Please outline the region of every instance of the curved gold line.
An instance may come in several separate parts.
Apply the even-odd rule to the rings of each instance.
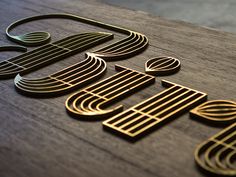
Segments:
[[[179,67],[180,63],[176,60],[175,61],[167,65],[165,65],[161,67],[155,67],[151,69],[156,69],[156,68],[160,70],[169,70],[174,69]],[[173,67],[170,67],[175,64],[177,63],[177,65]]]
[[[80,113],[80,111],[77,110],[81,110],[81,111],[81,115],[93,113],[89,108],[88,105],[90,104],[91,100],[93,100],[97,98],[93,95],[90,95],[90,96],[84,99],[79,102],[77,101],[79,100],[75,100],[73,105],[73,109],[79,113]],[[79,106],[79,107],[77,106],[78,104]]]
[[[129,45],[130,41],[131,41],[135,39],[135,33],[131,33],[131,35],[122,40],[119,41],[110,47],[109,46],[104,49],[100,49],[93,52],[95,53],[104,54],[108,54],[112,53],[113,50],[119,48],[121,45],[121,47],[126,45],[128,43]]]
[[[215,157],[215,161],[217,165],[220,169],[221,170],[229,170],[223,162],[222,164],[222,159],[221,161],[222,157],[226,156],[225,155],[224,153],[229,149],[226,147],[224,147],[218,151],[217,152],[214,157]]]
[[[22,84],[20,81],[15,83],[17,88],[22,90],[25,92],[27,92],[37,94],[37,93],[40,94],[46,93],[48,94],[54,92],[58,92],[69,89],[76,86],[76,84],[74,85],[65,84],[65,83],[58,81],[58,82],[62,84],[51,86],[45,87],[44,85],[41,87],[37,87],[30,85],[26,85]],[[106,68],[105,66],[105,62],[102,60],[98,58],[94,58],[95,60],[93,65],[86,69],[94,68],[92,71],[92,73],[91,72],[89,73],[84,71],[82,72],[85,72],[84,75],[81,76],[76,78],[77,79],[83,77],[87,77],[85,76],[90,75],[93,73],[94,73],[93,75],[84,79],[80,82],[77,84],[81,84],[81,82],[85,82],[93,78],[98,76],[100,74],[104,72]],[[66,82],[69,83],[71,82]],[[96,72],[97,71],[99,72]]]
[[[129,46],[132,46],[137,43],[139,44],[140,42],[140,35],[134,34],[135,35],[131,38],[130,36],[129,40],[126,41],[124,45],[124,43],[120,44],[118,45],[120,46],[115,46],[111,49],[107,49],[107,50],[102,52],[102,54],[109,55],[115,55],[119,54],[123,55],[125,50],[121,50],[125,48],[127,51],[129,48]]]
[[[77,92],[79,93],[75,93],[74,95],[78,95],[80,96],[78,96],[75,98],[73,100],[71,106],[72,104],[72,108],[70,108],[70,111],[73,110],[72,112],[75,114],[81,113],[82,115],[83,111],[85,112],[88,110],[86,109],[82,110],[84,109],[79,110],[81,109],[77,109],[77,105],[81,105],[81,103],[84,99],[93,97],[94,96],[88,93],[86,93],[82,95],[81,95],[78,94],[82,92]]]
[[[220,150],[225,148],[224,146],[215,142],[216,141],[218,141],[219,137],[220,137],[228,132],[229,133],[222,138],[224,139],[220,138],[220,141],[225,141],[230,137],[234,136],[235,135],[229,132],[231,132],[235,129],[236,123],[233,124],[222,131],[218,133],[209,139],[210,140],[205,141],[199,145],[197,147],[194,153],[195,160],[198,165],[203,169],[214,174],[220,175],[235,176],[236,174],[236,170],[226,169],[221,169],[216,166],[211,164],[209,157],[209,151],[211,151],[218,145],[223,147],[224,148],[220,148]],[[225,159],[226,159],[228,166],[230,163],[230,157],[227,156]],[[228,153],[233,155],[233,151],[235,154],[235,150],[233,150],[232,153]],[[229,149],[230,147],[232,142],[229,145]],[[219,150],[216,153],[213,154],[216,154]],[[200,158],[203,157],[205,158]]]
[[[77,99],[77,100],[82,98],[83,97],[87,95],[85,94],[89,94],[88,93],[81,91],[82,92],[77,92],[74,94],[70,95],[67,99],[65,103],[66,109],[68,112],[69,110],[69,113],[77,114],[77,112],[73,109],[74,105],[72,104],[74,104],[74,100]]]
[[[67,72],[65,74],[65,71],[69,70],[70,72],[78,69],[85,66],[83,65],[87,65],[88,62],[89,64],[92,60],[88,54],[86,58],[87,59],[80,61],[82,62],[76,63],[75,64],[65,68],[57,72],[45,77],[39,78],[26,78],[22,77],[22,81],[29,83],[32,83],[32,85],[35,81],[35,83],[39,83],[40,84],[44,82],[50,81],[53,79],[50,77],[60,77],[66,74]],[[75,67],[77,68],[71,70],[71,68],[72,68]],[[79,67],[77,66],[80,65]]]
[[[152,64],[156,63],[154,64],[159,63],[156,65],[152,67],[159,67],[161,65],[165,64],[169,62],[174,63],[172,62],[178,61],[174,58],[170,57],[165,57],[167,58],[162,58],[157,61],[156,61],[152,63]],[[165,61],[163,62],[160,61]]]
[[[231,162],[233,157],[234,157],[234,161],[236,161],[236,151],[233,151],[229,154],[228,155],[225,159],[227,160],[225,160],[226,162],[227,166],[233,170],[234,170],[235,175],[236,173],[236,166],[233,166],[232,162]]]
[[[134,51],[133,49],[137,50],[137,47],[143,46],[144,43],[145,45],[145,41],[143,37],[144,36],[138,35],[138,39],[135,41],[131,43],[127,46],[123,46],[123,48],[127,48],[126,49],[119,51],[118,49],[118,52],[115,51],[111,53],[111,55],[115,55],[120,56],[129,54],[129,53]],[[142,37],[141,42],[139,39]],[[129,47],[130,46],[132,47]]]

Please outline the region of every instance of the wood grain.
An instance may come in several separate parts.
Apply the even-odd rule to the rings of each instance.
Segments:
[[[64,103],[68,95],[47,99],[35,99],[22,96],[15,91],[12,79],[0,81],[0,177],[31,177],[94,176],[98,177],[111,176],[131,176],[140,177],[144,176],[173,177],[185,176],[198,177],[203,176],[195,166],[193,154],[195,147],[200,143],[218,132],[221,128],[213,128],[195,121],[189,118],[189,112],[177,118],[148,136],[133,144],[102,130],[101,122],[82,122],[71,118],[66,114]],[[144,72],[144,64],[147,59],[159,56],[169,55],[180,58],[182,69],[175,75],[164,77],[158,77],[155,84],[119,102],[127,108],[163,90],[160,84],[160,80],[165,79],[209,94],[209,99],[229,99],[235,101],[236,89],[236,35],[229,33],[216,31],[177,21],[169,21],[143,13],[110,6],[93,0],[62,0],[58,1],[50,0],[33,1],[29,0],[0,0],[0,45],[12,43],[7,40],[4,33],[5,29],[10,23],[23,17],[48,13],[62,12],[71,13],[128,28],[145,34],[150,39],[150,44],[147,50],[141,54],[130,59],[108,63],[108,70],[103,79],[115,73],[114,64],[118,64]],[[68,35],[88,31],[107,31],[102,29],[67,20],[55,20],[37,21],[17,28],[14,32],[18,34],[28,31],[45,30],[51,33],[53,42]],[[41,76],[49,74],[84,59],[84,52],[51,65],[30,74],[26,77]],[[1,61],[17,53],[1,52]],[[115,34],[116,40],[120,38],[120,34]]]

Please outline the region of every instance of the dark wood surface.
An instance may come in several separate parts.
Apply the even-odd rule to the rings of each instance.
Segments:
[[[196,146],[223,128],[214,128],[193,120],[189,118],[189,113],[184,114],[137,142],[132,144],[118,137],[103,131],[101,121],[95,122],[82,122],[71,118],[66,114],[64,103],[68,95],[47,99],[36,99],[23,96],[15,91],[12,79],[0,81],[0,177],[37,177],[94,176],[98,177],[111,176],[129,176],[141,177],[145,176],[172,177],[186,176],[197,177],[203,176],[195,166],[193,153]],[[148,58],[164,55],[178,56],[182,63],[181,71],[174,75],[166,77],[158,77],[155,84],[119,102],[127,108],[165,89],[160,84],[161,78],[208,93],[209,99],[227,99],[235,101],[236,87],[236,35],[204,28],[181,22],[169,21],[140,12],[127,10],[106,5],[97,1],[87,0],[42,0],[38,1],[28,0],[0,0],[0,45],[13,44],[5,38],[5,28],[12,22],[24,17],[48,13],[63,12],[71,13],[128,28],[145,34],[150,39],[150,44],[147,50],[141,54],[126,60],[108,63],[108,70],[104,78],[114,74],[114,64],[118,64],[144,72],[144,63]],[[54,19],[30,23],[17,28],[14,33],[21,34],[27,31],[46,30],[52,34],[52,41],[60,39],[69,35],[87,31],[107,31],[102,29],[96,28],[68,20],[58,20]],[[84,52],[51,65],[30,74],[26,77],[44,76],[84,59]],[[11,52],[1,52],[1,61],[19,53]],[[121,35],[115,33],[117,40]]]

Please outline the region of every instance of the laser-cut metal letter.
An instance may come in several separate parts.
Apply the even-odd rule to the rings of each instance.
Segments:
[[[68,113],[81,119],[88,120],[94,120],[102,118],[107,118],[116,114],[122,111],[123,106],[118,106],[112,109],[105,109],[116,100],[130,93],[134,92],[155,82],[155,78],[151,76],[122,66],[116,65],[116,70],[120,71],[120,72],[110,77],[84,89],[70,96],[65,103]]]
[[[10,31],[14,28],[22,24],[37,20],[46,19],[57,18],[61,18],[68,19],[91,25],[96,26],[127,35],[129,36],[125,38],[101,48],[96,51],[91,53],[95,54],[96,56],[106,60],[123,59],[128,58],[141,52],[146,48],[148,44],[148,40],[146,36],[142,34],[123,28],[114,25],[106,24],[101,22],[71,14],[67,14],[61,13],[63,14],[51,14],[35,16],[19,20],[11,24],[6,30],[6,34],[9,39],[20,44],[28,46],[32,46],[44,44],[50,40],[50,33],[42,31],[40,32],[32,32],[25,34],[16,36],[10,35]],[[0,62],[0,67],[6,67],[2,70],[0,70],[0,78],[7,78],[12,77],[16,75],[16,73],[21,73],[24,68],[19,68],[18,64],[11,63],[11,59],[7,61]]]
[[[146,36],[140,33],[132,31],[127,29],[86,18],[70,14],[50,14],[46,15],[43,15],[31,17],[19,20],[9,26],[6,30],[7,37],[11,40],[27,46],[32,46],[44,44],[50,40],[50,34],[47,32],[33,32],[21,35],[16,36],[10,35],[10,31],[14,28],[22,24],[37,20],[43,19],[58,18],[62,18],[69,19],[99,27],[120,33],[127,35],[129,36],[118,41],[101,48],[93,52],[87,53],[86,54],[87,57],[85,61],[76,64],[72,66],[43,78],[36,78],[30,79],[24,78],[18,75],[15,79],[15,85],[17,89],[23,93],[35,96],[54,96],[60,93],[66,93],[74,87],[78,87],[88,82],[88,79],[82,75],[77,81],[79,82],[70,84],[71,80],[67,80],[67,75],[65,79],[64,76],[65,75],[76,67],[81,67],[82,63],[88,63],[86,64],[90,69],[94,63],[88,61],[92,58],[97,60],[95,63],[100,63],[99,66],[102,66],[103,69],[94,76],[97,76],[89,80],[94,80],[101,75],[106,68],[106,65],[103,59],[107,60],[111,60],[124,59],[131,57],[141,52],[146,48],[148,44],[148,40]],[[7,65],[7,66],[11,68],[4,68],[3,72],[0,69],[0,78],[6,78],[14,76],[17,73],[23,73],[22,68],[19,69],[17,65],[13,63],[9,64],[11,62],[9,59],[9,62],[5,61],[5,62],[0,63],[3,67]],[[77,70],[75,74],[72,71],[73,76],[72,77],[85,72],[85,69],[82,67],[81,71]],[[14,72],[12,74],[12,68]]]
[[[162,80],[162,85],[169,88],[162,92],[121,113],[103,122],[103,126],[105,130],[111,131],[126,138],[131,141],[136,140],[142,136],[153,130],[162,123],[186,111],[199,104],[207,99],[207,94],[185,87],[168,81]]]
[[[195,151],[195,160],[198,166],[205,172],[207,172],[212,175],[212,174],[224,176],[236,176],[236,127],[236,123],[235,123],[225,129],[212,137],[198,146]]]
[[[4,61],[0,62],[0,78],[7,78],[17,76],[15,75],[19,73],[24,74],[41,67],[60,60],[64,58],[75,54],[84,51],[92,46],[100,44],[104,42],[113,38],[113,35],[109,33],[83,33],[76,35],[70,36],[55,42],[47,44],[43,46],[23,54]]]

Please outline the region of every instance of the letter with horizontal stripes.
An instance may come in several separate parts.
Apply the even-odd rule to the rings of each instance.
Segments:
[[[122,137],[126,138],[131,141],[136,140],[142,136],[156,129],[160,125],[166,121],[174,118],[195,106],[196,106],[207,99],[207,94],[198,91],[193,89],[164,80],[162,80],[162,85],[169,88],[154,96],[150,98],[111,118],[103,122],[103,129],[107,130],[122,136]]]
[[[58,61],[65,58],[83,51],[97,45],[105,42],[113,38],[113,34],[109,33],[97,32],[93,32],[91,33],[83,33],[75,35],[70,36],[55,42],[47,44],[33,50],[12,58],[4,61],[0,62],[0,79],[3,78],[3,79],[13,77],[19,73],[21,74],[25,74],[42,67]]]

